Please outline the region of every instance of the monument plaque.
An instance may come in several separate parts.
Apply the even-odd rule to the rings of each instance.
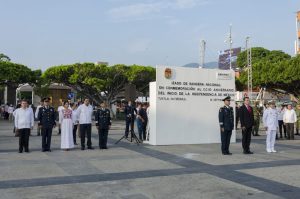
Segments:
[[[150,113],[149,117],[150,133],[149,143],[153,145],[191,144],[210,143],[220,143],[220,132],[218,118],[218,112],[223,103],[222,99],[229,95],[234,100],[235,88],[235,81],[234,72],[229,70],[208,69],[196,68],[172,67],[158,66],[156,72],[156,82],[150,82]],[[234,131],[232,137],[232,143],[236,138]],[[231,105],[234,107],[236,103],[232,102]]]

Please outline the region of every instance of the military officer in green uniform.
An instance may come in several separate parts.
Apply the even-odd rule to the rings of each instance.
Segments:
[[[259,131],[260,121],[262,113],[262,111],[260,107],[259,108],[259,103],[260,102],[256,101],[253,107],[254,121],[254,128],[252,130],[252,135],[255,136],[259,136],[258,131]]]
[[[99,148],[102,149],[107,149],[107,144],[108,132],[111,126],[111,120],[109,108],[108,110],[106,107],[105,101],[100,104],[100,108],[97,111],[95,115],[96,127],[98,129],[99,139]]]
[[[299,135],[300,123],[300,104],[298,103],[296,107],[296,110],[295,111],[297,116],[296,129],[296,134],[294,135]]]

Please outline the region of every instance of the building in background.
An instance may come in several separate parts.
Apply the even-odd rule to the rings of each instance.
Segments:
[[[296,56],[298,54],[300,54],[300,11],[298,11],[296,17],[296,32],[297,38],[295,42],[295,52]]]
[[[74,92],[70,87],[60,84],[56,84],[54,83],[49,86],[48,92],[48,96],[51,98],[51,102],[54,107],[58,107],[61,103],[62,101],[67,100],[75,101],[76,97],[76,92]],[[26,99],[36,107],[39,103],[41,99],[42,98],[34,93],[34,88],[28,84],[24,84],[17,88],[14,93],[15,98],[15,102],[11,103],[14,104],[18,102],[18,100],[25,99]]]

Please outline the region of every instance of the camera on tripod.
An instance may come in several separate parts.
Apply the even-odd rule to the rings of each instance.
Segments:
[[[134,130],[135,114],[137,114],[137,112],[136,108],[132,104],[130,100],[129,100],[125,107],[124,112],[126,117],[125,118],[126,126],[125,131],[125,135],[119,140],[114,144],[116,144],[120,142],[124,138],[130,141],[131,142],[135,141],[137,144],[142,143],[138,138],[135,133]],[[130,136],[130,139],[127,138]]]

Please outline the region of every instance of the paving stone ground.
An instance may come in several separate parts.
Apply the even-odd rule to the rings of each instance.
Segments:
[[[125,140],[116,145],[114,143],[123,135],[124,123],[119,121],[115,121],[109,135],[109,149],[104,151],[97,149],[98,137],[94,126],[92,140],[95,150],[89,150],[81,151],[78,145],[74,150],[66,152],[60,150],[60,138],[57,134],[57,129],[53,131],[52,152],[41,153],[41,137],[37,136],[35,128],[30,139],[30,153],[17,154],[18,144],[18,138],[13,137],[12,128],[12,123],[0,120],[0,199],[82,199],[96,199],[100,198],[115,199],[188,199],[228,199],[243,198],[250,199],[277,199],[281,198],[296,199],[300,197],[300,137],[296,135],[296,140],[279,140],[276,144],[277,153],[268,154],[265,150],[265,136],[253,137],[251,148],[255,155],[243,155],[241,147],[240,132],[237,136],[237,143],[230,144],[233,156],[224,156],[220,154],[220,144],[158,146],[142,145],[138,146]]]

